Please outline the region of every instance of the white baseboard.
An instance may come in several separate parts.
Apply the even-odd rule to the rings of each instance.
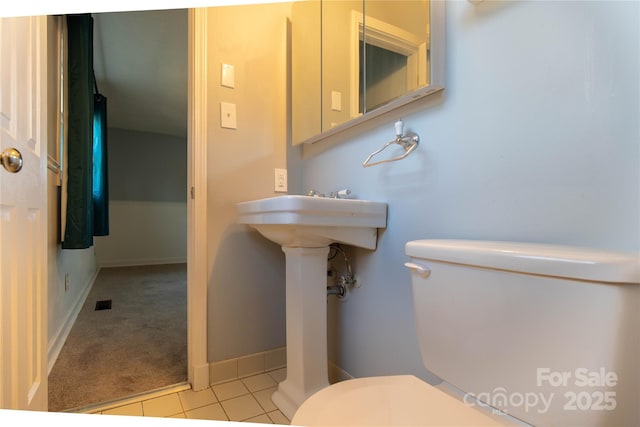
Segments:
[[[178,264],[187,263],[187,259],[182,257],[178,258],[173,258],[151,259],[134,259],[112,260],[105,261],[99,262],[99,267],[119,267],[142,266],[151,265],[174,264]]]
[[[237,379],[278,369],[286,368],[286,347],[281,347],[276,349],[241,357],[215,362],[209,364],[209,381],[211,385],[232,381]],[[332,362],[328,362],[328,369],[329,383],[332,384],[345,380],[354,378],[353,376]]]
[[[286,367],[286,347],[281,347],[275,349],[240,357],[225,360],[217,362],[209,363],[209,379],[210,385],[213,385],[238,379]]]
[[[80,293],[63,323],[53,339],[49,344],[48,353],[48,374],[50,374],[53,367],[74,324],[87,298],[100,271],[100,267],[98,267],[94,273],[89,279],[82,293]]]

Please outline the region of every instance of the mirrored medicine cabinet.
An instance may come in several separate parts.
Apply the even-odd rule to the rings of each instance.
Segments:
[[[291,16],[292,51],[291,78],[292,144],[313,143],[370,119],[395,110],[404,105],[443,89],[444,71],[444,38],[445,2],[440,0],[298,0],[293,4]]]

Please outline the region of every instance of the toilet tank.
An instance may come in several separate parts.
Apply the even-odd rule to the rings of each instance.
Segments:
[[[640,255],[563,246],[506,242],[446,240],[418,240],[406,243],[405,252],[411,258],[412,284],[417,331],[423,361],[426,368],[461,391],[466,403],[474,405],[473,397],[528,423],[541,426],[628,426],[640,424]]]

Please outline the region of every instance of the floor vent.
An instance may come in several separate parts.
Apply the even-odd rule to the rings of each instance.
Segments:
[[[96,302],[95,311],[104,310],[111,310],[112,300],[102,300]]]

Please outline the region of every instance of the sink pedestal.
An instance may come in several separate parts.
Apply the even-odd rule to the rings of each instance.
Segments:
[[[318,248],[290,247],[282,246],[286,259],[286,331],[287,353],[287,375],[285,380],[279,384],[278,389],[272,396],[273,401],[287,418],[291,419],[298,408],[310,395],[328,386],[327,351],[327,324],[326,285],[328,246]]]
[[[362,200],[287,195],[237,203],[238,222],[253,227],[265,237],[281,246],[286,256],[286,329],[287,351],[287,376],[271,398],[284,415],[291,419],[300,405],[314,393],[328,386],[327,349],[327,305],[326,277],[327,259],[330,243],[340,243],[375,250],[377,243],[377,229],[386,227],[387,207],[386,203]]]

